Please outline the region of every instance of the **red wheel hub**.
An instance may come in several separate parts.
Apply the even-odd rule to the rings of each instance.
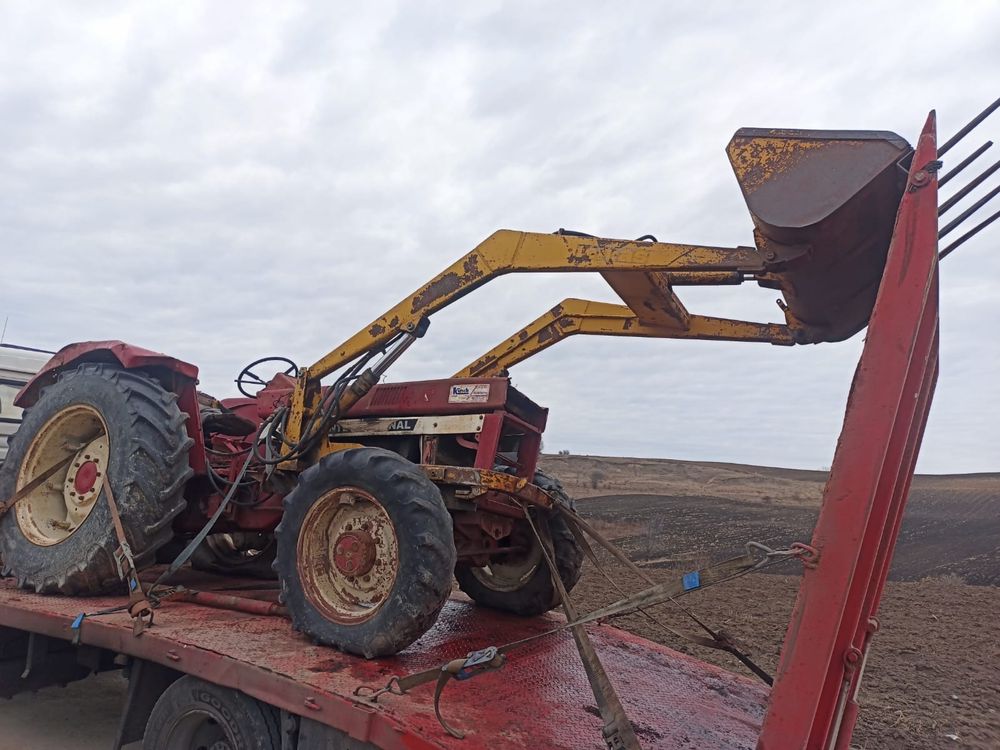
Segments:
[[[98,472],[98,465],[93,461],[87,461],[80,466],[77,471],[73,482],[73,486],[77,493],[84,495],[90,492],[94,487],[96,483]]]
[[[338,571],[344,575],[354,577],[366,575],[373,567],[376,555],[376,548],[373,539],[369,533],[363,530],[353,530],[342,533],[338,538],[334,547],[334,562]]]

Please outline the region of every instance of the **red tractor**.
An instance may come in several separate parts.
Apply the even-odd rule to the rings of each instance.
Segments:
[[[190,364],[118,342],[93,342],[66,347],[47,364],[19,398],[28,407],[3,469],[1,494],[12,494],[67,457],[72,459],[15,506],[4,520],[0,539],[5,571],[41,593],[86,594],[104,590],[119,582],[112,523],[106,503],[99,502],[103,475],[108,472],[136,567],[144,568],[202,530],[228,496],[225,508],[191,561],[204,570],[278,578],[296,627],[321,642],[370,657],[400,651],[429,628],[452,590],[452,579],[478,603],[523,615],[540,614],[559,601],[520,504],[470,486],[481,472],[433,480],[421,465],[486,469],[523,496],[546,494],[556,502],[570,502],[555,480],[535,472],[546,411],[515,390],[505,378],[469,378],[377,385],[327,430],[328,454],[297,475],[277,469],[268,452],[281,449],[269,418],[288,404],[296,384],[294,365],[264,385],[250,366],[237,381],[247,397],[216,400],[196,390],[197,370]],[[571,589],[579,577],[583,553],[558,515],[546,514],[564,585]]]

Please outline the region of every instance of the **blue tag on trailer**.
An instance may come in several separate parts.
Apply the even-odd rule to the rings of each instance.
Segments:
[[[685,591],[689,591],[700,587],[700,574],[697,570],[683,575],[682,580],[682,584]]]
[[[71,629],[76,630],[80,628],[85,617],[85,613],[79,613],[73,621],[71,625]]]

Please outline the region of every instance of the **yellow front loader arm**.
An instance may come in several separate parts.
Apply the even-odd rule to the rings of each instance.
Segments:
[[[546,234],[500,230],[310,367],[302,371],[291,400],[289,418],[285,428],[285,440],[293,444],[301,439],[302,426],[318,402],[320,379],[369,352],[380,349],[402,333],[415,333],[427,317],[496,277],[511,273],[600,272],[628,305],[633,317],[646,326],[649,336],[655,328],[671,327],[672,337],[688,315],[671,288],[671,283],[692,284],[733,284],[765,273],[765,264],[754,247],[722,248],[609,239],[567,234]]]
[[[572,335],[628,336],[635,337],[765,342],[777,345],[794,345],[794,339],[788,327],[781,324],[757,323],[698,315],[686,315],[686,326],[646,324],[628,306],[570,298],[563,301],[509,338],[455,374],[455,378],[500,376],[506,374],[509,368]]]
[[[726,149],[755,225],[755,247],[725,248],[599,238],[571,233],[545,234],[500,230],[300,374],[291,402],[282,440],[296,446],[315,425],[321,398],[320,379],[350,363],[399,341],[380,363],[356,378],[338,402],[344,411],[369,389],[386,369],[425,328],[427,317],[496,277],[509,273],[600,272],[625,305],[567,300],[462,371],[461,375],[496,374],[572,334],[634,336],[768,342],[781,345],[845,340],[866,325],[875,298],[904,181],[899,179],[900,165],[913,150],[896,134],[871,131],[810,131],[740,129]],[[763,324],[689,314],[672,289],[679,286],[740,284],[748,279],[780,292],[786,324]]]

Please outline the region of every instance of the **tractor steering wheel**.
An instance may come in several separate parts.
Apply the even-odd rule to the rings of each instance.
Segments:
[[[297,378],[300,370],[295,362],[285,357],[272,356],[255,360],[242,369],[235,381],[240,393],[249,398],[254,398],[257,394],[249,392],[248,387],[256,387],[257,392],[268,383],[254,372],[254,368],[268,362],[278,362],[289,365],[283,372]]]

